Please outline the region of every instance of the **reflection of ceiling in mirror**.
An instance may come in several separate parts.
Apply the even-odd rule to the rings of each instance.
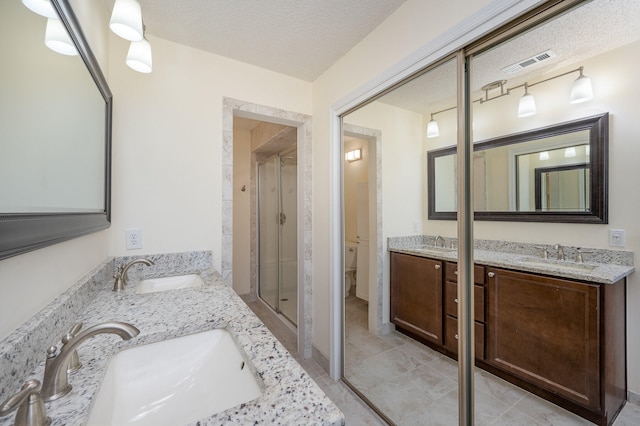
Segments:
[[[474,58],[471,86],[475,94],[483,85],[497,80],[506,79],[508,88],[526,82],[535,82],[536,78],[548,72],[573,65],[577,66],[584,60],[630,43],[640,39],[640,26],[637,21],[640,14],[640,0],[594,0],[582,6],[518,36],[483,53]],[[455,67],[448,63],[428,72],[379,99],[378,101],[415,112],[426,114],[455,105]],[[557,56],[512,74],[507,74],[502,68],[547,50],[552,50]],[[587,68],[584,73],[593,78]]]

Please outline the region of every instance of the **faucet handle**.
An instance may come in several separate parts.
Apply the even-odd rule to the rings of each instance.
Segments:
[[[537,246],[534,248],[539,249],[542,251],[541,257],[542,256],[543,259],[548,259],[548,249],[547,247],[543,247]]]
[[[9,397],[5,401],[0,404],[0,416],[5,416],[17,408],[18,409],[13,426],[47,426],[51,424],[51,418],[46,416],[46,411],[43,400],[40,393],[40,381],[33,379],[24,383],[20,391]]]
[[[592,253],[592,251],[583,251],[579,248],[577,248],[576,254],[575,261],[579,263],[583,263],[584,261],[583,254]]]
[[[63,347],[71,341],[75,335],[79,332],[83,325],[83,322],[77,322],[70,328],[66,335],[62,337],[62,341]],[[67,370],[68,374],[74,372],[78,370],[82,367],[82,363],[80,361],[78,355],[77,350],[74,350],[71,356]]]

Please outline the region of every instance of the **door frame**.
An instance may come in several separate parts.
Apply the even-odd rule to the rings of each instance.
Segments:
[[[313,328],[312,307],[312,280],[313,276],[311,252],[312,242],[312,130],[311,116],[304,114],[252,103],[224,96],[222,112],[223,116],[222,137],[222,200],[221,204],[222,214],[221,251],[222,277],[231,286],[233,281],[233,160],[233,120],[235,116],[290,126],[297,129],[298,168],[297,172],[298,184],[297,190],[298,200],[297,204],[298,228],[297,234],[298,286],[298,319],[297,348],[298,354],[304,358],[310,358],[312,354],[312,332]],[[252,182],[250,190],[252,198],[256,196],[255,182]],[[255,281],[252,279],[252,291],[255,295]],[[255,243],[251,247],[255,257]]]

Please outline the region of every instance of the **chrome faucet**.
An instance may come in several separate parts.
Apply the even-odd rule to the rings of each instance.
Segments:
[[[43,399],[47,402],[58,399],[68,393],[73,388],[68,382],[67,368],[73,354],[79,345],[86,340],[99,334],[109,333],[118,335],[124,340],[128,340],[138,335],[139,331],[136,327],[130,324],[122,322],[107,322],[98,324],[83,331],[76,335],[63,346],[57,354],[57,346],[51,346],[47,351],[47,356],[41,392]]]
[[[114,284],[113,291],[123,291],[127,282],[127,272],[130,267],[136,264],[140,263],[144,264],[148,266],[154,265],[154,262],[148,259],[140,258],[141,259],[136,259],[124,265],[120,266],[114,276],[115,280]]]
[[[559,244],[555,244],[553,248],[557,250],[557,260],[561,260],[563,261],[565,260],[565,256],[563,247]]]
[[[435,247],[443,247],[444,248],[446,247],[446,243],[444,238],[442,236],[438,235],[437,235],[435,239]],[[439,244],[440,241],[443,244],[440,246]]]

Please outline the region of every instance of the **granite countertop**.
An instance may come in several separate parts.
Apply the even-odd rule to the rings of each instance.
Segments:
[[[77,319],[84,323],[84,328],[108,321],[122,321],[131,323],[140,330],[140,335],[126,342],[114,335],[102,334],[88,340],[79,347],[78,354],[83,365],[82,369],[69,375],[69,382],[73,387],[72,391],[61,399],[46,404],[47,413],[52,419],[52,425],[79,425],[86,424],[94,396],[98,390],[111,355],[125,348],[216,328],[226,328],[242,350],[262,386],[263,394],[256,399],[194,423],[200,425],[293,424],[316,425],[344,425],[344,415],[306,373],[233,290],[215,272],[202,277],[205,283],[204,287],[135,295],[135,285],[129,284],[124,292],[116,293],[111,291],[111,283],[105,285]],[[45,365],[43,361],[28,378],[42,378]],[[16,412],[0,419],[0,425],[12,425]]]
[[[474,249],[474,264],[497,267],[513,270],[531,272],[559,277],[604,284],[613,284],[634,272],[635,268],[631,266],[606,263],[598,263],[590,262],[578,263],[571,260],[560,261],[551,258],[547,259],[529,254],[512,253],[478,249]],[[456,249],[442,248],[426,245],[419,245],[412,247],[390,247],[388,251],[415,255],[440,260],[457,262],[458,255]]]

